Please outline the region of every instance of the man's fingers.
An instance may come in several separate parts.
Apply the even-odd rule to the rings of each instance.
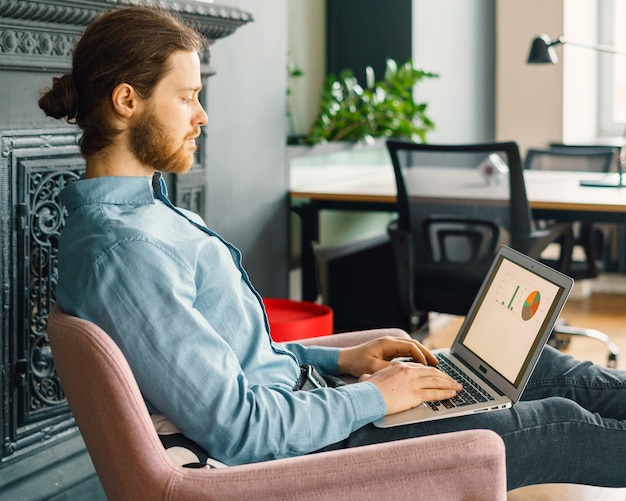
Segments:
[[[419,372],[416,372],[412,378],[415,388],[424,389],[446,389],[450,388],[460,392],[463,386],[447,374],[434,367],[430,367],[414,362],[396,362],[400,364],[405,364],[410,367],[418,369]]]
[[[431,354],[429,350],[416,340],[412,339],[398,338],[386,338],[386,341],[383,345],[383,358],[386,360],[391,360],[400,357],[408,357],[419,363],[426,365],[437,365],[437,359]]]
[[[387,406],[387,414],[393,414],[418,405],[424,402],[452,398],[462,389],[461,385],[449,376],[435,368],[412,362],[396,362],[367,378],[380,389]]]

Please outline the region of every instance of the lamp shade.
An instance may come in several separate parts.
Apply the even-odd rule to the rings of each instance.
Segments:
[[[527,61],[530,64],[555,64],[559,61],[553,46],[562,42],[558,39],[555,41],[551,40],[549,36],[545,34],[543,34],[533,38]]]

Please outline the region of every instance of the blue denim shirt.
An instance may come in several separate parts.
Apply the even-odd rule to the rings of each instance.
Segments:
[[[385,414],[385,403],[375,385],[365,382],[334,389],[326,388],[303,392],[291,391],[299,375],[299,363],[312,363],[323,373],[337,374],[337,348],[305,347],[298,344],[278,345],[271,342],[267,317],[260,298],[242,266],[240,251],[207,228],[198,215],[172,207],[162,193],[158,199],[148,177],[102,177],[76,181],[64,189],[60,197],[69,212],[59,245],[59,278],[56,290],[57,301],[65,312],[90,320],[108,332],[125,355],[151,412],[164,414],[190,438],[205,448],[212,457],[231,465],[305,454],[344,439],[353,431]]]

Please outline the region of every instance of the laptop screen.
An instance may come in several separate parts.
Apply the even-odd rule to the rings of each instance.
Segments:
[[[481,296],[473,311],[473,318],[468,318],[467,327],[459,340],[462,345],[494,370],[515,387],[519,385],[526,369],[532,361],[535,349],[540,342],[561,297],[565,291],[563,287],[500,255],[490,279],[482,290]]]

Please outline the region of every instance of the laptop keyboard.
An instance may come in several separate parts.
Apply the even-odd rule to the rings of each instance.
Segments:
[[[437,412],[441,407],[450,408],[459,407],[476,403],[485,402],[495,399],[478,385],[463,372],[447,357],[442,353],[434,354],[439,362],[437,368],[451,377],[463,385],[463,390],[458,393],[454,398],[440,401],[424,402]]]

